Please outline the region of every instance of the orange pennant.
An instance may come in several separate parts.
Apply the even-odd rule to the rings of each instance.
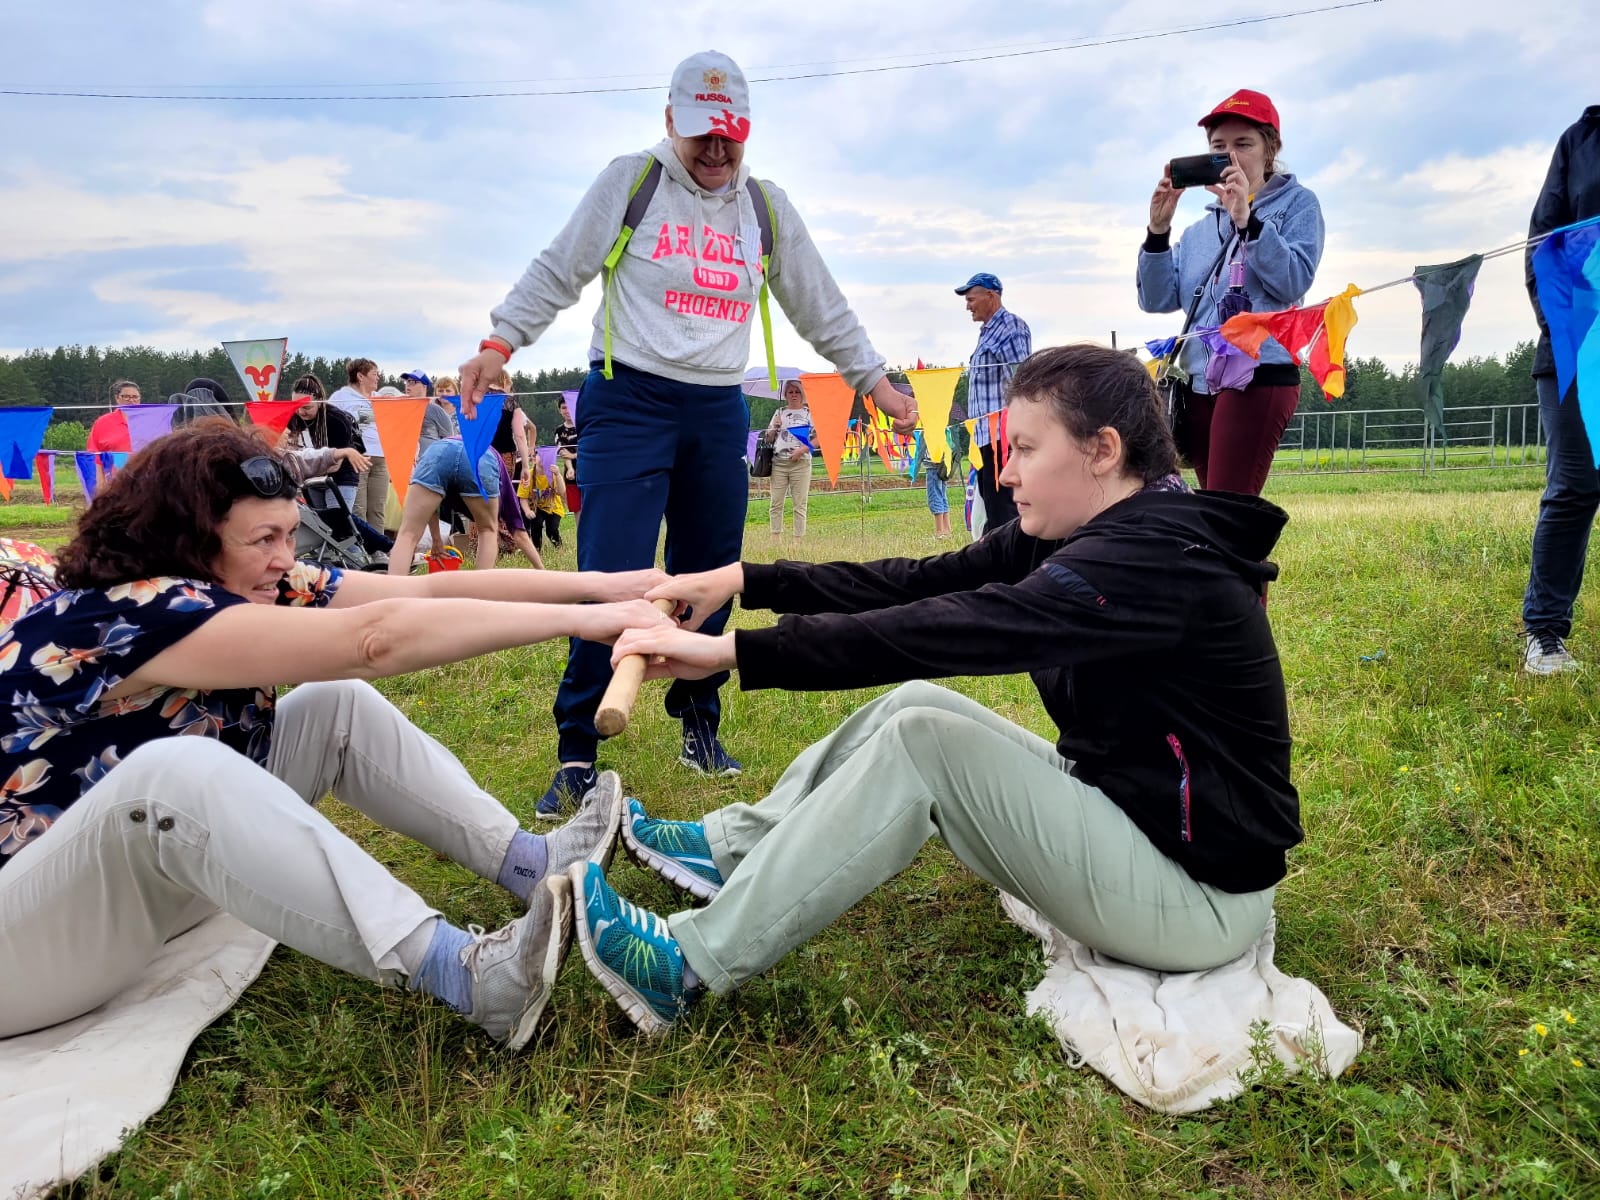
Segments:
[[[13,492],[14,485],[13,481],[0,475],[0,495],[6,502],[10,502]]]
[[[855,396],[854,389],[836,373],[824,374],[806,374],[801,376],[810,411],[814,433],[832,484],[836,486]]]
[[[390,474],[390,481],[402,506],[405,500],[427,407],[432,402],[425,398],[382,397],[373,399],[372,408],[379,439],[386,456]]]

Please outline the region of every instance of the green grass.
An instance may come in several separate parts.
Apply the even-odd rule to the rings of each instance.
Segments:
[[[1171,1118],[1143,1110],[1088,1071],[1070,1069],[1047,1028],[1023,1015],[1023,996],[1043,969],[1036,942],[1002,921],[994,894],[932,845],[912,868],[734,997],[702,1005],[667,1042],[643,1043],[574,958],[554,995],[554,1016],[524,1055],[507,1058],[460,1021],[415,995],[381,991],[280,947],[244,998],[194,1045],[170,1104],[73,1197],[326,1197],[1159,1196],[1600,1195],[1600,728],[1592,676],[1535,682],[1518,674],[1517,622],[1539,482],[1536,472],[1274,480],[1269,493],[1292,512],[1270,607],[1288,675],[1306,837],[1278,894],[1278,965],[1315,981],[1368,1042],[1352,1070],[1334,1082],[1265,1073],[1263,1085],[1199,1117]],[[524,818],[549,778],[555,746],[548,710],[564,651],[550,644],[387,682],[383,689]],[[792,756],[868,696],[728,692],[725,740],[748,768],[741,780],[704,782],[676,765],[677,737],[653,689],[605,758],[660,816],[687,816],[764,793]],[[878,495],[864,518],[858,496],[814,495],[805,556],[858,558],[938,549],[919,491]],[[504,894],[332,804],[340,825],[454,919],[494,925],[515,914]],[[1039,733],[1050,729],[1025,678],[960,680],[954,685]],[[677,904],[669,889],[628,865],[614,871],[623,893],[665,912]],[[1600,664],[1600,629],[1592,608],[1580,610],[1574,652]],[[752,502],[748,555],[770,558],[763,502]]]

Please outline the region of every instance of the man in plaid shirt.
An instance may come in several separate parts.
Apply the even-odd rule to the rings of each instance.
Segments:
[[[975,434],[984,465],[977,482],[984,505],[986,531],[998,528],[1018,516],[1010,488],[999,487],[997,447],[991,444],[988,415],[1004,410],[1005,389],[1017,365],[1031,354],[1031,331],[1026,323],[1002,306],[1002,282],[992,273],[980,272],[954,291],[964,297],[969,314],[982,326],[978,343],[968,362],[967,414],[976,420]]]

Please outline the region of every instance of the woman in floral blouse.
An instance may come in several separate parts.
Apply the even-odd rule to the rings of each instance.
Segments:
[[[661,575],[481,571],[410,577],[352,573],[295,562],[296,488],[284,461],[232,422],[208,418],[152,443],[106,483],[59,559],[59,591],[0,636],[0,1037],[40,1028],[92,1010],[133,982],[166,941],[219,908],[301,952],[386,985],[399,982],[437,997],[513,1048],[525,1044],[545,1003],[571,928],[565,866],[609,855],[621,801],[615,776],[604,777],[576,818],[546,838],[522,830],[515,816],[475,784],[458,761],[364,681],[559,637],[612,641],[623,629],[667,620],[637,597]],[[494,933],[457,928],[332,825],[314,806],[328,792],[383,826],[414,838],[527,902],[527,914]],[[302,684],[278,700],[276,686]]]

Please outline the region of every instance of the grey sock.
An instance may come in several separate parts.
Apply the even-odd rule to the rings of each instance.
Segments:
[[[471,934],[439,918],[425,954],[408,981],[409,989],[422,991],[442,1001],[459,1014],[469,1014],[473,1010],[471,974],[461,961],[461,952],[473,943]]]
[[[497,882],[526,904],[534,888],[544,879],[548,863],[548,849],[545,837],[519,829],[514,836],[498,873]]]

